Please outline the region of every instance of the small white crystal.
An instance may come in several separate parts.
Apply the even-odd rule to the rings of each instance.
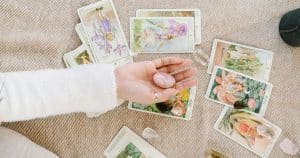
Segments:
[[[283,152],[284,152],[291,155],[295,155],[299,152],[299,148],[297,148],[297,147],[290,139],[286,138],[279,144],[281,145],[279,145]]]
[[[148,127],[144,129],[142,135],[145,139],[156,139],[160,138],[159,134],[153,129]]]
[[[195,61],[199,63],[204,66],[207,66],[208,65],[209,57],[204,53],[202,49],[198,49],[194,51],[193,54]]]

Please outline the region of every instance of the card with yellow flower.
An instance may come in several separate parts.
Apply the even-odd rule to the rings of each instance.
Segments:
[[[192,88],[184,90],[179,93],[175,96],[169,99],[168,101],[159,103],[154,103],[149,105],[145,105],[133,102],[129,102],[128,107],[129,109],[144,112],[163,116],[181,119],[186,120],[190,120],[192,116],[193,105],[194,103],[196,92],[196,87],[192,87]]]

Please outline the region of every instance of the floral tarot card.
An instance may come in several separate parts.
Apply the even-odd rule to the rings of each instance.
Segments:
[[[86,34],[88,40],[92,51],[97,61],[102,61],[104,56],[106,61],[118,60],[119,59],[130,56],[130,50],[123,31],[117,14],[112,0],[103,0],[98,2],[78,9],[78,13]]]
[[[280,135],[282,130],[277,126],[266,120],[262,117],[252,112],[241,109],[235,109],[228,107],[224,107],[222,112],[214,126],[214,129],[223,134],[227,137],[233,140],[244,147],[262,157],[268,157],[273,147]]]
[[[136,11],[136,17],[194,17],[195,33],[195,44],[201,44],[201,14],[200,9],[140,9]]]
[[[95,59],[95,57],[93,56],[91,48],[89,43],[88,40],[87,36],[84,30],[83,25],[84,24],[81,23],[77,24],[75,28],[76,32],[78,35],[82,43],[86,49],[86,50],[90,56],[90,59],[93,63],[96,62]]]
[[[215,65],[217,65],[236,71],[253,77],[261,80],[268,81],[271,69],[272,64],[273,54],[271,51],[261,49],[243,45],[226,41],[215,39],[213,45],[211,53],[210,60],[207,71],[210,75]]]
[[[84,64],[90,64],[94,62],[91,59],[91,54],[89,54],[84,45],[82,45],[80,46],[74,50],[68,53],[64,54],[63,58],[65,63],[67,67],[72,67]]]
[[[206,94],[206,98],[210,100],[227,106],[232,107],[239,109],[245,109],[259,114],[263,116],[266,110],[269,99],[271,94],[272,88],[272,84],[252,78],[252,77],[218,66],[215,66]]]
[[[162,116],[170,117],[180,119],[186,120],[190,120],[192,116],[192,112],[196,93],[196,87],[192,87],[192,88],[185,90],[182,91],[178,94],[172,98],[165,102],[160,103],[156,103],[148,105],[145,105],[133,102],[129,102],[128,107],[129,109],[143,112],[150,113]]]
[[[124,126],[113,140],[106,150],[104,151],[104,155],[108,158],[158,158],[166,158],[165,156],[139,136],[131,130],[128,127]]]
[[[194,44],[194,17],[135,17],[130,19],[130,44],[132,52],[136,54],[139,53],[185,53],[190,52],[191,54],[194,50],[195,45]]]

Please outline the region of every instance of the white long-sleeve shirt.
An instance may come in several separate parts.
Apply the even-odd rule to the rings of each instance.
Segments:
[[[83,65],[75,68],[56,70],[30,71],[26,72],[13,72],[0,74],[0,122],[8,122],[26,120],[75,112],[96,112],[103,113],[114,108],[117,104],[116,84],[114,70],[114,66],[103,64],[95,64],[91,65]]]

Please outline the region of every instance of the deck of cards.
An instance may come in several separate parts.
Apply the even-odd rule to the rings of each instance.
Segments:
[[[213,45],[210,60],[207,71],[211,76],[207,91],[205,95],[207,99],[225,106],[222,112],[214,126],[214,129],[246,148],[258,155],[262,157],[268,157],[282,130],[277,126],[263,118],[267,108],[273,86],[268,81],[271,69],[273,53],[269,51],[231,42],[215,39]]]
[[[199,9],[140,9],[136,11],[136,17],[130,17],[130,42],[128,44],[112,0],[103,0],[78,9],[78,14],[81,22],[76,25],[75,29],[82,43],[79,47],[63,56],[64,61],[67,67],[73,67],[84,64],[101,63],[114,64],[118,66],[133,62],[132,57],[141,53],[198,53],[208,61],[208,57],[201,51],[195,50],[195,46],[201,44],[201,13]],[[262,157],[268,157],[281,132],[280,128],[263,118],[271,95],[272,88],[272,84],[268,82],[271,70],[273,54],[271,51],[217,39],[214,41],[208,65],[207,73],[212,74],[205,97],[209,100],[225,106],[214,127],[214,129],[253,152]],[[109,158],[126,158],[130,157],[139,158],[165,158],[165,156],[128,128],[124,126],[113,140],[103,154]],[[196,94],[196,86],[179,93],[165,102],[148,105],[144,105],[133,102],[129,102],[128,109],[167,117],[185,120],[190,120],[192,116],[193,107]],[[208,151],[205,157],[210,157],[213,155],[223,155],[222,157],[227,157],[220,153],[215,151]],[[86,115],[92,117],[98,115],[93,113]]]
[[[121,65],[132,62],[132,58],[129,47],[118,17],[116,10],[112,1],[110,0],[103,0],[98,2],[78,9],[78,14],[82,22],[76,25],[75,29],[82,43],[80,47],[64,55],[64,60],[67,67],[72,67],[83,64],[96,63],[106,63],[118,65]]]

